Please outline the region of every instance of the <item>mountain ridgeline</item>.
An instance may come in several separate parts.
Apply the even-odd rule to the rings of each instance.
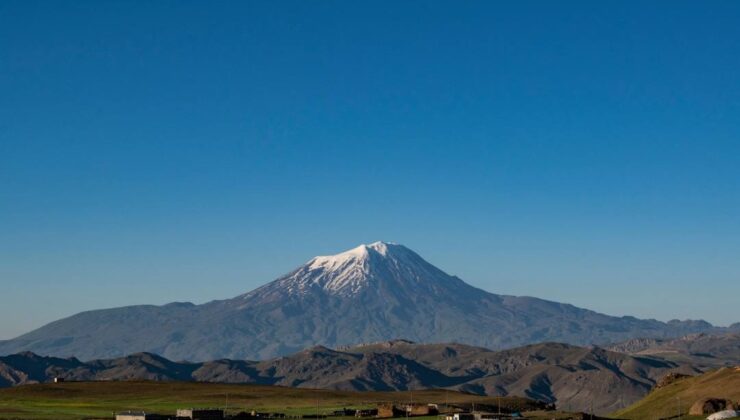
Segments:
[[[39,354],[66,357],[75,356],[84,360],[115,357],[138,352],[154,353],[176,360],[263,359],[290,354],[315,345],[331,347],[404,338],[418,342],[457,342],[497,349],[507,348],[545,341],[556,341],[579,345],[610,343],[638,337],[674,337],[694,333],[724,331],[704,321],[673,321],[666,323],[629,317],[613,317],[570,305],[535,298],[498,295],[473,287],[456,277],[445,273],[402,245],[378,242],[331,256],[316,257],[284,276],[244,295],[203,304],[173,303],[161,306],[143,305],[84,312],[49,324],[19,337],[0,343],[0,355],[32,350]]]
[[[620,409],[644,396],[660,378],[670,372],[697,373],[692,367],[656,358],[633,356],[597,348],[587,348],[555,343],[545,343],[497,352],[482,348],[457,344],[417,344],[398,340],[335,350],[317,346],[288,356],[258,362],[222,359],[206,362],[174,362],[160,356],[148,353],[139,353],[120,358],[82,362],[74,358],[66,359],[40,356],[27,352],[0,358],[0,387],[47,382],[58,376],[69,381],[110,380],[168,380],[255,384],[357,391],[380,391],[434,389],[444,388],[482,395],[518,396],[556,404],[564,409],[579,410],[593,409],[605,413]]]

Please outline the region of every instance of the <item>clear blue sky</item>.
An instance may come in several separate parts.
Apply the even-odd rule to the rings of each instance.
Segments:
[[[234,296],[267,282],[317,254],[328,254],[380,239],[405,244],[442,269],[488,291],[560,300],[611,314],[662,319],[702,318],[724,326],[740,318],[740,1],[681,2],[544,2],[160,1],[3,1],[0,9],[0,338],[9,338],[60,317],[88,309],[140,303],[199,302]]]

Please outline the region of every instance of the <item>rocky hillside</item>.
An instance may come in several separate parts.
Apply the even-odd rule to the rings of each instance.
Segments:
[[[697,376],[679,378],[656,389],[643,399],[623,410],[615,413],[615,417],[635,420],[663,418],[675,418],[688,415],[692,407],[697,408],[709,401],[729,401],[740,404],[740,367],[725,367]],[[706,413],[701,417],[706,417]]]
[[[697,367],[706,370],[726,366],[740,366],[740,333],[728,333],[726,334],[695,334],[673,339],[657,339],[653,338],[633,339],[605,347],[613,351],[636,355],[652,355]]]
[[[562,408],[574,411],[591,410],[591,404],[597,413],[611,412],[639,399],[648,393],[658,379],[670,372],[697,373],[692,368],[656,358],[632,356],[596,348],[587,348],[555,343],[546,343],[498,352],[482,348],[456,344],[416,344],[406,341],[395,341],[335,350],[322,347],[314,347],[288,356],[259,362],[222,359],[202,363],[174,362],[153,354],[141,353],[119,358],[82,362],[76,359],[45,357],[29,353],[0,357],[0,386],[10,386],[49,381],[56,376],[71,380],[191,380],[207,382],[246,383],[343,390],[396,390],[446,388],[482,395],[504,395],[519,396],[555,403]]]

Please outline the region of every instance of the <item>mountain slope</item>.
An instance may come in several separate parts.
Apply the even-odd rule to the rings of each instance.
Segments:
[[[562,408],[585,411],[592,408],[600,413],[611,412],[644,396],[660,378],[669,372],[696,373],[692,368],[654,358],[630,356],[597,348],[586,348],[554,343],[546,343],[498,352],[482,348],[455,344],[414,344],[404,340],[337,350],[318,346],[284,357],[259,362],[222,359],[203,363],[173,362],[156,355],[141,353],[115,359],[99,360],[84,363],[77,360],[43,357],[30,353],[0,357],[0,378],[7,378],[0,385],[8,386],[48,381],[57,376],[72,380],[193,380],[207,382],[246,383],[310,388],[367,391],[415,390],[437,388],[454,389],[480,395],[519,396],[557,404]]]
[[[86,359],[112,357],[143,351],[160,354],[173,359],[206,360],[225,357],[259,359],[287,354],[318,344],[332,347],[362,342],[384,341],[401,337],[420,342],[454,341],[494,348],[504,348],[544,341],[558,341],[576,344],[609,343],[636,337],[670,337],[718,329],[703,321],[668,322],[609,316],[569,305],[535,298],[497,295],[475,288],[429,264],[414,252],[401,245],[380,242],[361,246],[333,256],[316,257],[284,276],[253,291],[235,298],[198,305],[178,303],[161,306],[136,306],[85,312],[52,323],[0,345],[0,355],[29,350],[41,354],[78,357]]]

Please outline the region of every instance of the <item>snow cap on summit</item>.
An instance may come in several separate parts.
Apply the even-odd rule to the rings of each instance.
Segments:
[[[379,241],[368,244],[363,244],[338,254],[314,257],[296,270],[261,289],[265,293],[269,290],[279,293],[302,294],[320,290],[330,295],[353,296],[369,288],[377,290],[382,282],[388,287],[407,290],[417,289],[420,283],[435,281],[445,282],[448,276],[429,264],[409,249],[397,243]],[[418,289],[419,294],[424,293]]]
[[[394,246],[403,248],[403,246],[390,242],[378,241],[370,244],[364,244],[346,251],[334,255],[322,256],[316,256],[308,263],[311,265],[317,264],[324,266],[337,266],[349,260],[367,258],[369,252],[374,251],[384,256],[388,253],[388,246]]]

